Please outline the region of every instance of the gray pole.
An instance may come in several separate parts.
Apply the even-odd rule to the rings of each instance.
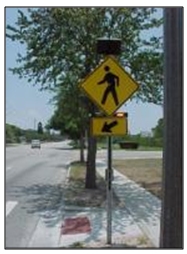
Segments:
[[[163,199],[161,219],[161,224],[160,247],[163,248],[182,248],[183,244],[183,140],[182,136],[183,132],[183,8],[179,7],[175,8],[165,8],[164,13],[164,89],[164,121],[165,125],[164,130],[164,146],[163,169]]]
[[[36,130],[36,119],[34,117],[34,130]]]
[[[112,242],[112,179],[113,175],[112,164],[112,138],[110,135],[108,138],[108,166],[106,174],[107,178],[107,244],[111,244]],[[97,40],[97,53],[100,54],[105,54],[103,55],[111,54],[116,55],[120,54],[121,50],[121,39],[107,39],[101,38]]]
[[[107,178],[107,244],[111,244],[112,242],[112,137],[109,136],[108,139],[108,161]]]

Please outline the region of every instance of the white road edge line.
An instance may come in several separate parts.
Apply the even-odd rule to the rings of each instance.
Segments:
[[[6,218],[15,207],[18,203],[17,201],[7,201],[6,204]]]

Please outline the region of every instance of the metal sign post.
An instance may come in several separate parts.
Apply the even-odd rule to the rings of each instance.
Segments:
[[[112,138],[110,135],[108,138],[108,160],[107,177],[107,244],[111,244],[112,242],[112,173],[113,175],[112,168]]]
[[[138,90],[139,86],[136,82],[123,68],[116,60],[111,54],[115,55],[119,55],[121,51],[121,39],[112,39],[100,38],[97,42],[97,53],[100,54],[108,55],[102,63],[79,84],[80,89],[82,89],[91,100],[95,104],[104,112],[106,116],[102,120],[98,118],[92,118],[92,136],[108,136],[108,167],[106,171],[107,189],[107,244],[112,244],[112,181],[113,177],[112,160],[112,136],[117,135],[125,135],[127,132],[127,120],[125,115],[122,119],[117,118],[113,115],[118,108],[126,101]]]

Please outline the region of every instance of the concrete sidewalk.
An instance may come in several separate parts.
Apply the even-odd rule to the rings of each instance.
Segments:
[[[125,176],[114,170],[113,190],[120,201],[120,207],[113,207],[112,214],[112,247],[131,248],[136,248],[159,247],[160,214],[161,203],[160,200],[132,181]],[[39,221],[32,238],[27,246],[33,248],[61,248],[76,247],[76,244],[80,244],[82,247],[91,248],[98,248],[107,247],[107,215],[106,208],[90,208],[66,206],[62,201],[62,206],[56,215],[46,212]],[[97,161],[97,172],[103,177],[105,177],[106,162],[102,161]],[[68,230],[64,230],[68,220],[76,221],[77,219],[76,225],[70,224]],[[82,226],[79,221],[83,218]],[[49,217],[52,222],[49,224]]]
[[[66,215],[64,218],[64,222],[66,218],[87,218],[90,222],[90,226],[91,230],[87,232],[83,232],[74,234],[61,234],[59,245],[61,247],[70,247],[74,246],[78,243],[87,248],[96,248],[107,247],[107,221],[106,210],[101,208],[94,208],[66,207]],[[123,209],[115,209],[113,210],[112,229],[112,246],[123,246],[134,248],[141,247],[145,247],[147,243],[146,237],[134,221],[132,217],[127,210]],[[149,241],[149,247],[152,245]]]
[[[121,203],[125,205],[125,207],[133,218],[137,224],[150,240],[155,247],[159,247],[160,222],[161,202],[158,198],[147,191],[131,180],[116,170],[114,170],[114,179],[112,183],[113,189],[115,193],[119,199]],[[97,165],[97,172],[103,177],[105,177],[106,162],[98,161]]]
[[[141,246],[140,242],[146,242],[146,238],[150,239],[149,247],[159,247],[160,214],[161,203],[158,198],[157,198],[140,186],[115,170],[114,171],[113,190],[117,196],[120,202],[120,209],[113,207],[112,216],[112,243],[119,245],[124,246],[128,243],[131,247],[139,246],[144,248],[146,245]],[[72,234],[61,235],[59,246],[63,247],[68,247],[78,242],[82,242],[83,246],[90,247],[95,247],[106,246],[107,233],[107,217],[106,208],[94,208],[66,207],[65,212],[65,218],[87,217],[89,219],[91,226],[91,232],[76,234]],[[103,161],[97,161],[97,171],[104,179],[105,175],[106,163]]]

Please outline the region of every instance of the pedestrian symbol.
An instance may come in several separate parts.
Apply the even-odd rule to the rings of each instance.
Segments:
[[[109,66],[105,66],[105,68],[104,68],[107,73],[104,77],[103,80],[97,83],[100,84],[107,83],[108,85],[104,93],[101,103],[104,104],[106,103],[107,98],[109,95],[110,93],[113,97],[114,101],[117,107],[119,103],[117,95],[115,85],[119,86],[119,77],[114,74],[110,72],[110,68]]]
[[[139,87],[139,86],[121,66],[117,62],[114,57],[109,56],[105,58],[105,59],[91,74],[87,76],[83,82],[79,85],[95,104],[101,109],[108,115],[112,115],[124,102],[128,100]]]

